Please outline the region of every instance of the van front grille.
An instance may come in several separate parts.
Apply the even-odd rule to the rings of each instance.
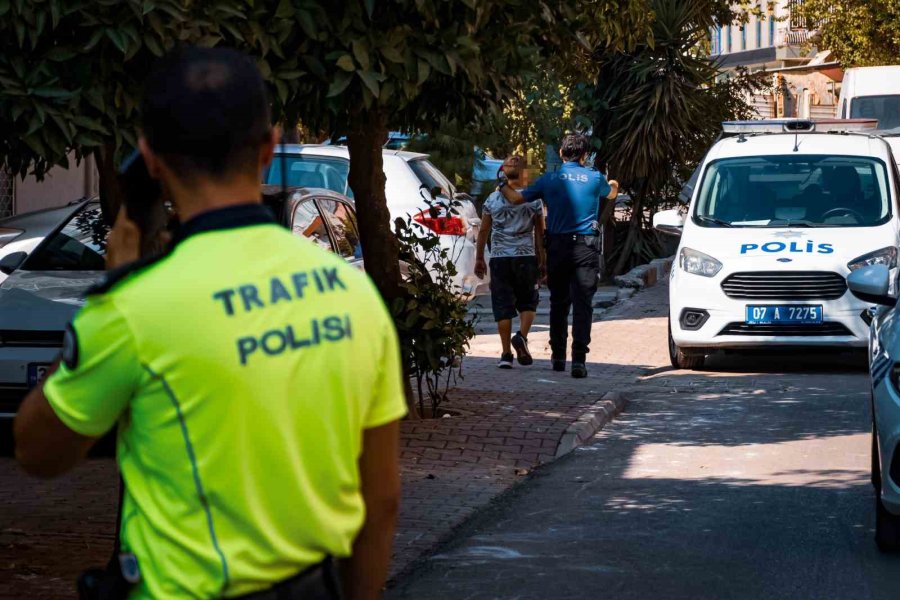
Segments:
[[[847,292],[847,283],[843,276],[832,272],[800,271],[777,271],[773,272],[749,272],[732,274],[723,281],[722,289],[729,298],[745,300],[833,300],[841,297]]]

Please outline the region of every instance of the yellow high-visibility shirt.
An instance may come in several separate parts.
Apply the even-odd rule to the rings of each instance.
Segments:
[[[185,223],[172,252],[150,264],[110,278],[74,318],[63,352],[64,364],[46,383],[45,394],[59,418],[76,433],[99,437],[118,423],[117,457],[126,486],[120,535],[122,551],[135,554],[142,577],[131,598],[209,598],[234,596],[261,590],[331,556],[347,557],[365,518],[358,466],[364,430],[387,424],[406,415],[396,332],[388,312],[368,277],[334,255],[278,226],[262,205],[245,205],[205,213]]]

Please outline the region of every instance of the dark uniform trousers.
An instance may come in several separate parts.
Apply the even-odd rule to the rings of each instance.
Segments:
[[[590,345],[593,310],[593,299],[598,283],[600,251],[598,235],[548,234],[546,240],[548,287],[550,291],[550,341],[553,360],[566,360],[568,318],[571,306],[573,311],[572,338],[572,362],[585,362]]]

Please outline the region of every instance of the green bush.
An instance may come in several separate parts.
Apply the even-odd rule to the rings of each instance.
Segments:
[[[442,248],[436,235],[424,231],[408,217],[395,219],[395,234],[400,244],[400,258],[403,264],[402,296],[395,299],[392,305],[392,313],[397,327],[404,363],[409,369],[407,375],[415,381],[415,391],[420,415],[438,417],[441,404],[446,400],[449,388],[462,374],[462,360],[475,333],[475,317],[468,314],[466,300],[452,284],[456,269],[446,250]],[[437,216],[445,208],[432,206],[432,215]]]

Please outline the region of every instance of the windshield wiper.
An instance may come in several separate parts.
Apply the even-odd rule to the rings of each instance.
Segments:
[[[735,227],[732,223],[724,220],[713,217],[701,215],[697,215],[696,218],[701,221],[705,223],[709,223],[714,224],[721,227]]]

